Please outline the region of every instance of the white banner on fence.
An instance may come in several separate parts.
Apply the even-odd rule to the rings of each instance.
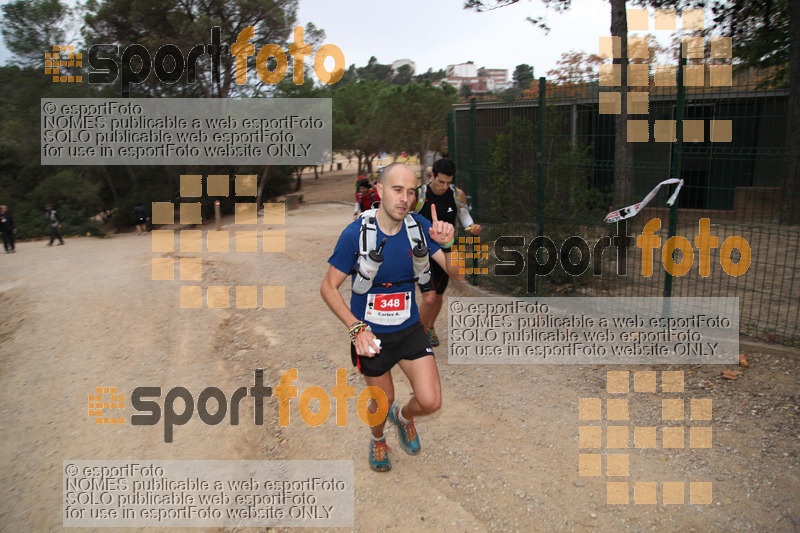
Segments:
[[[612,212],[607,215],[604,220],[607,223],[612,223],[635,216],[640,211],[652,200],[662,186],[677,183],[678,185],[673,193],[667,201],[667,205],[673,205],[684,182],[682,179],[671,178],[661,182],[640,202],[624,208]]]

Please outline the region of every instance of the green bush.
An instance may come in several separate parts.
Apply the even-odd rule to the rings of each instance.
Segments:
[[[69,169],[59,171],[40,182],[27,194],[26,198],[15,206],[9,206],[18,229],[17,235],[18,239],[35,238],[49,236],[50,230],[46,223],[44,206],[49,203],[57,213],[62,225],[61,229],[62,235],[102,235],[100,224],[91,219],[100,209],[102,204],[99,198],[99,184],[82,179],[74,170]]]
[[[543,223],[543,235],[552,240],[558,251],[568,237],[581,236],[591,247],[605,228],[601,228],[606,206],[610,200],[607,195],[589,186],[592,160],[590,147],[572,143],[568,136],[548,135],[548,142],[545,148],[545,165],[543,203],[538,204],[538,165],[539,161],[538,126],[527,120],[515,117],[489,145],[489,161],[490,213],[503,231],[497,235],[516,235],[525,237],[525,249],[538,234],[536,222],[540,213]],[[592,277],[591,266],[580,276],[571,276],[564,271],[559,262],[539,291],[540,295],[551,293],[550,288],[571,284],[573,288],[589,282]],[[517,292],[525,293],[527,274],[516,279],[497,280],[502,284],[514,287]],[[577,262],[578,250],[571,250],[571,261]],[[548,121],[547,128],[557,130],[559,125]]]

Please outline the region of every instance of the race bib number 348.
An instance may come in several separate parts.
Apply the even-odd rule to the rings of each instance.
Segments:
[[[401,324],[410,318],[411,300],[411,292],[401,292],[403,293],[383,294],[369,294],[367,300],[367,305],[365,315],[365,320],[376,324],[387,325],[397,325]]]

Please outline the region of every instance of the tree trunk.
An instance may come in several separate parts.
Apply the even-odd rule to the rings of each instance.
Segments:
[[[314,170],[315,180],[319,179],[318,165],[314,165]]]
[[[787,104],[787,119],[788,123],[787,140],[787,156],[784,162],[782,175],[782,199],[780,207],[780,222],[784,224],[800,224],[800,94],[800,1],[790,1],[789,25],[790,47],[789,74],[789,96]]]
[[[621,113],[615,117],[615,155],[614,172],[615,208],[623,207],[633,200],[634,173],[632,148],[627,139],[627,68],[628,64],[627,51],[627,23],[626,0],[611,0],[611,35],[620,39],[621,58],[615,58],[613,62],[621,66],[621,77],[619,91],[621,99]]]
[[[139,184],[136,175],[131,167],[132,166],[125,164],[127,165],[124,165],[128,175],[130,178],[133,185],[132,188],[134,192],[138,193]],[[169,175],[168,178],[169,180]]]
[[[358,160],[358,165],[357,174],[358,176],[362,175],[362,155],[361,151],[357,151],[359,152],[356,152]]]
[[[114,206],[117,207],[119,199],[118,194],[109,174],[107,167],[104,165],[100,168],[102,168],[102,172],[108,184],[110,190],[112,194],[114,201]]]
[[[295,192],[300,190],[302,185],[301,181],[303,169],[305,167],[301,167],[297,172],[297,179],[295,188]]]
[[[269,173],[271,166],[267,165],[264,169],[260,178],[257,193],[256,205],[258,211],[258,206],[260,206],[262,201],[263,193],[266,184],[268,180]]]

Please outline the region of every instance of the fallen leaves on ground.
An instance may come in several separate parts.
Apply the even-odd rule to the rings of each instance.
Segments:
[[[722,377],[729,380],[736,380],[742,373],[741,371],[735,370],[726,370],[722,372]]]

